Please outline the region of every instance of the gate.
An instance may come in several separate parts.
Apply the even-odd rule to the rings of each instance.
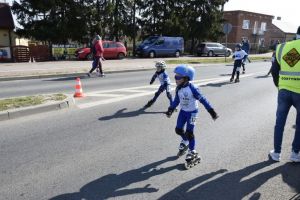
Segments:
[[[15,63],[16,62],[29,62],[30,60],[30,52],[29,47],[20,45],[16,46],[12,46],[14,58]]]

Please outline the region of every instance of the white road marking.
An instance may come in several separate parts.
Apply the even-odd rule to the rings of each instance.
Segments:
[[[78,108],[82,109],[112,103],[129,99],[145,96],[149,95],[153,95],[159,86],[160,85],[144,85],[146,86],[142,86],[127,88],[123,88],[111,90],[105,90],[91,93],[87,93],[86,96],[98,96],[113,97],[113,98],[87,103],[83,103],[78,105]],[[213,83],[218,83],[226,81],[227,83],[229,80],[228,76],[226,77],[205,79],[192,81],[195,85],[201,86]],[[241,75],[240,78],[250,77],[261,73],[266,73],[264,72],[258,72],[256,73],[252,73],[244,75]],[[125,91],[135,92],[139,92],[135,94],[128,94],[120,95],[121,92],[127,92]],[[170,84],[172,85],[171,90],[175,90],[175,84]],[[152,91],[140,90],[138,89],[153,89]],[[108,94],[106,93],[111,93],[115,92],[120,94]]]
[[[118,94],[114,94],[102,93],[98,93],[95,92],[91,93],[87,93],[84,95],[88,96],[103,97],[117,97],[126,96],[124,95]]]

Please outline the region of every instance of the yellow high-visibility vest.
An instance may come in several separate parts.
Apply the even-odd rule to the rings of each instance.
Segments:
[[[278,85],[279,89],[285,89],[300,94],[300,40],[294,40],[296,41],[292,41],[278,45],[276,49],[276,58],[281,67],[281,69],[279,73],[279,81]]]

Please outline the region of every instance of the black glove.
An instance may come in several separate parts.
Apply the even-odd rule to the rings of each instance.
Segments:
[[[175,110],[169,107],[167,112],[165,113],[168,118],[170,118],[172,114],[174,111]]]
[[[215,109],[212,109],[208,110],[208,111],[211,116],[213,120],[215,120],[219,117],[215,111],[213,110]]]
[[[151,79],[150,84],[150,85],[153,84],[153,83],[155,80],[156,79]]]

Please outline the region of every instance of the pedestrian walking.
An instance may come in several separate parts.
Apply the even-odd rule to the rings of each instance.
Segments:
[[[156,71],[154,75],[152,77],[150,83],[150,85],[154,83],[155,79],[158,78],[160,82],[160,86],[154,96],[144,107],[145,108],[147,108],[151,106],[157,99],[162,92],[166,91],[167,98],[169,99],[170,104],[171,106],[172,100],[172,96],[170,90],[170,83],[171,85],[170,79],[166,71],[166,67],[167,67],[166,63],[163,61],[159,61],[155,63]]]
[[[98,35],[96,35],[92,43],[92,47],[91,50],[93,54],[93,58],[92,67],[88,74],[87,74],[90,78],[92,73],[95,69],[99,69],[99,76],[103,77],[106,75],[103,73],[102,66],[102,61],[104,61],[103,54],[104,50],[102,44],[102,40],[100,36]]]
[[[232,74],[230,80],[230,82],[234,82],[233,81],[236,73],[236,77],[235,82],[239,82],[240,69],[242,65],[243,60],[244,60],[247,55],[247,53],[243,50],[241,48],[241,44],[236,44],[235,51],[233,55],[234,63]],[[243,72],[244,73],[245,73],[244,69]]]
[[[300,98],[300,42],[300,27],[299,25],[296,36],[296,40],[277,45],[275,59],[272,69],[272,74],[274,83],[278,88],[278,97],[277,102],[276,121],[274,131],[274,149],[270,151],[269,156],[275,161],[280,161],[281,157],[282,143],[284,129],[289,111],[292,106],[296,108],[296,122],[295,133],[292,145],[292,151],[290,156],[290,160],[294,162],[300,162]]]
[[[244,50],[247,54],[247,55],[244,60],[245,63],[246,61],[247,59],[249,63],[251,63],[251,59],[250,61],[248,54],[249,56],[250,50],[250,45],[249,40],[244,40],[243,38],[242,43],[242,48],[241,46],[242,50]]]
[[[200,91],[194,84],[190,82],[194,79],[195,74],[195,70],[191,67],[186,65],[179,65],[174,69],[176,85],[176,95],[174,100],[166,113],[167,117],[170,117],[178,105],[180,104],[181,109],[178,115],[175,131],[182,139],[179,146],[179,151],[177,155],[180,156],[186,153],[187,149],[189,149],[186,159],[187,163],[191,162],[195,159],[200,161],[200,157],[195,149],[195,139],[194,130],[199,110],[197,101],[203,104],[206,110],[210,113],[211,117],[215,120],[219,117],[206,98],[202,95]],[[184,126],[186,126],[186,130],[184,130]]]

